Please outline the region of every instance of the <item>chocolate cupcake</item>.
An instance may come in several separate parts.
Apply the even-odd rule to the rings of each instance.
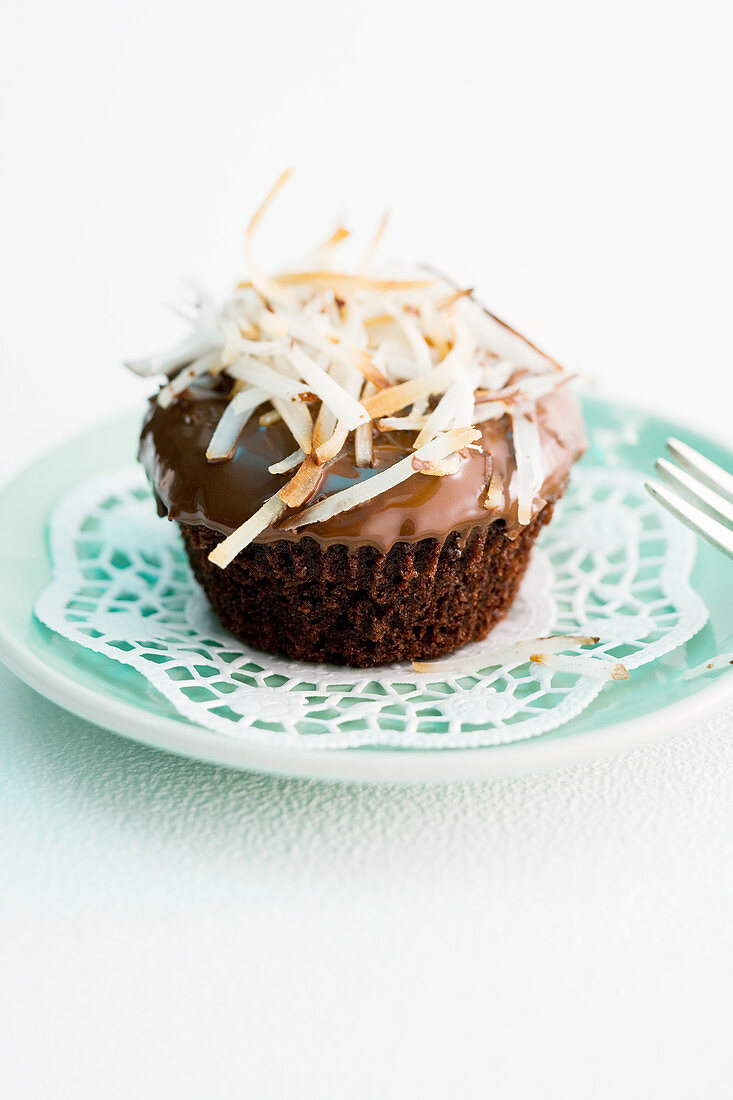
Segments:
[[[162,514],[178,522],[193,570],[224,626],[251,646],[290,657],[364,667],[396,661],[434,659],[484,635],[507,614],[527,566],[532,546],[566,486],[572,465],[585,449],[584,431],[576,402],[564,385],[569,376],[559,364],[465,293],[430,272],[343,273],[331,257],[347,233],[338,230],[314,265],[273,278],[263,275],[251,255],[251,236],[283,177],[251,222],[246,241],[251,277],[220,310],[204,297],[191,307],[194,335],[170,353],[129,365],[141,374],[166,373],[170,379],[153,400],[142,431],[140,454]]]

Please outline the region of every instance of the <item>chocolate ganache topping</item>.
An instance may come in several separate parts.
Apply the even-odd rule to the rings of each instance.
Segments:
[[[357,270],[339,265],[334,255],[350,234],[342,226],[312,254],[306,268],[268,275],[253,254],[252,240],[265,213],[291,174],[282,174],[249,223],[243,244],[250,274],[220,306],[201,290],[178,306],[192,331],[173,348],[127,364],[136,374],[166,377],[150,406],[139,451],[162,513],[185,525],[202,525],[225,536],[208,551],[208,561],[224,570],[250,544],[311,538],[322,544],[371,545],[385,553],[400,542],[414,543],[500,522],[511,540],[528,528],[539,511],[562,495],[571,469],[586,447],[580,411],[566,384],[572,376],[557,360],[477,300],[470,288],[461,288],[431,269],[389,265],[375,272],[373,262],[384,221]]]
[[[292,452],[293,438],[282,420],[263,428],[255,415],[243,427],[234,455],[226,462],[208,462],[205,452],[229,398],[212,383],[202,380],[185,391],[176,402],[164,408],[153,401],[143,428],[139,454],[154,490],[161,514],[181,523],[202,525],[228,535],[248,519],[291,478],[291,472],[273,476],[267,468]],[[415,542],[428,537],[442,540],[453,530],[465,535],[476,526],[502,520],[510,538],[522,530],[517,518],[517,468],[509,416],[480,424],[481,436],[476,449],[463,450],[458,472],[442,478],[416,472],[404,482],[350,510],[291,531],[268,525],[257,537],[258,542],[312,538],[322,544],[371,545],[386,553],[396,542]],[[572,466],[587,447],[577,400],[565,386],[537,401],[536,414],[543,460],[543,478],[535,510],[562,495]],[[378,432],[374,440],[374,467],[356,466],[350,439],[335,460],[323,468],[321,479],[307,503],[312,503],[385,469],[411,453],[411,440],[405,432]],[[491,487],[489,508],[485,506],[489,483]]]

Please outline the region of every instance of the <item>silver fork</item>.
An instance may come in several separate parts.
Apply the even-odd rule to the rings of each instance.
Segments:
[[[652,480],[646,481],[646,487],[653,497],[683,523],[719,550],[733,558],[733,475],[689,446],[674,438],[668,438],[667,446],[678,466],[664,458],[657,459],[655,467],[665,484]]]

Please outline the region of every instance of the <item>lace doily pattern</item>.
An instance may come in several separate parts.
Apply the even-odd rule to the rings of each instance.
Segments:
[[[135,466],[84,481],[58,504],[49,527],[54,580],[38,597],[35,613],[41,622],[75,643],[136,669],[185,717],[221,736],[318,749],[376,745],[426,749],[488,746],[527,738],[552,730],[580,713],[606,686],[591,677],[557,672],[530,662],[474,675],[451,675],[447,657],[445,673],[415,674],[407,664],[362,671],[290,661],[249,649],[221,628],[191,575],[175,526],[159,518],[141,471]],[[477,659],[507,642],[559,632],[600,636],[598,645],[583,652],[620,659],[631,670],[669,652],[689,639],[706,622],[707,610],[689,583],[696,541],[645,493],[642,476],[631,471],[608,471],[581,467],[542,539],[510,616],[485,640],[460,651]],[[627,681],[609,690],[629,690]]]

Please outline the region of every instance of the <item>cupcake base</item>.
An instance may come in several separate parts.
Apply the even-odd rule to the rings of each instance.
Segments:
[[[224,570],[206,560],[222,536],[203,526],[180,525],[192,569],[224,627],[252,647],[296,659],[364,668],[399,661],[435,659],[482,637],[507,614],[528,564],[531,548],[542,527],[551,519],[553,506],[548,503],[515,539],[507,538],[502,521],[472,531],[463,548],[460,533],[452,532],[442,544],[436,539],[396,544],[385,556],[375,547],[322,546],[312,538],[250,545]]]

